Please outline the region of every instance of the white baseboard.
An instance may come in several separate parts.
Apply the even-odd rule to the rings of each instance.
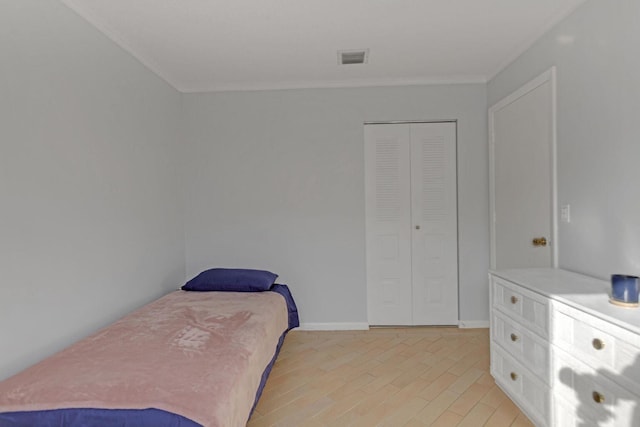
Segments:
[[[325,331],[353,330],[368,330],[369,328],[368,323],[358,322],[352,323],[301,323],[299,328],[296,329],[301,330],[305,330],[312,331],[310,330]]]
[[[351,323],[301,323],[298,330],[314,331],[330,331],[353,330],[369,330],[369,324],[364,322],[353,322]],[[489,321],[467,321],[459,320],[458,327],[462,329],[485,328],[489,328]]]
[[[490,324],[488,320],[479,320],[475,321],[471,320],[460,320],[458,324],[458,327],[462,329],[483,328],[489,328]]]

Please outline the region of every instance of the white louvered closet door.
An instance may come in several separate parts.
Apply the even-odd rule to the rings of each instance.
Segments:
[[[366,222],[368,314],[370,325],[452,325],[458,323],[457,230],[456,181],[456,134],[455,123],[380,124],[365,125]]]
[[[366,230],[368,301],[368,311],[369,323],[373,325],[412,325],[411,300],[411,237],[410,146],[411,129],[406,125],[365,125],[366,202]]]
[[[412,241],[412,257],[413,323],[419,325],[458,325],[457,206],[456,163],[456,123],[446,123],[411,124],[411,141]]]

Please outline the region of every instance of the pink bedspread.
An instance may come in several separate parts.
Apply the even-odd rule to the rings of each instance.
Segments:
[[[0,412],[72,408],[134,409],[155,408],[179,414],[205,426],[220,427],[244,426],[249,416],[263,371],[274,355],[279,338],[288,327],[287,310],[284,298],[275,292],[240,293],[230,292],[194,292],[176,291],[140,309],[102,330],[0,384]]]

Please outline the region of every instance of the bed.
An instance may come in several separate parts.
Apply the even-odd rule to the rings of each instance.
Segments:
[[[32,427],[64,426],[177,427],[222,427],[245,426],[258,400],[287,332],[298,325],[297,309],[287,285],[270,285],[267,291],[244,292],[224,291],[199,292],[175,291],[139,309],[107,327],[16,375],[0,383],[0,426]]]

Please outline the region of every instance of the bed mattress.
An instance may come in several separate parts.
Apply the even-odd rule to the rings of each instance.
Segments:
[[[259,292],[195,292],[175,291],[149,304],[55,355],[0,383],[0,426],[54,426],[94,425],[191,427],[199,425],[213,427],[245,426],[287,331],[298,323],[295,305],[286,285],[275,285],[273,291]]]

